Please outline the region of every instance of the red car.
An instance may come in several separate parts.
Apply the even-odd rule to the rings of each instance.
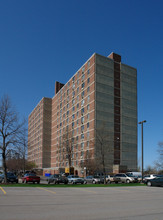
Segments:
[[[35,176],[37,175],[33,173],[28,173],[23,176],[25,177],[22,177],[22,183],[26,183],[31,182],[35,183],[36,181],[39,185],[40,181],[40,177],[39,176]]]

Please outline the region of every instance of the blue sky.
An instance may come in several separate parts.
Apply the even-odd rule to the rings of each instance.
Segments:
[[[122,57],[122,62],[137,68],[138,74],[138,121],[147,120],[147,122],[144,126],[144,159],[145,166],[153,164],[157,157],[157,146],[159,141],[163,141],[163,105],[162,101],[163,87],[163,54],[163,12],[162,14],[163,3],[161,0],[153,1],[149,0],[139,1],[119,0],[115,1],[107,0],[66,0],[62,1],[48,0],[30,0],[26,1],[16,0],[0,0],[0,7],[0,97],[4,94],[8,94],[16,108],[22,117],[27,117],[42,97],[54,97],[54,84],[56,80],[65,83],[81,66],[94,52],[106,56],[112,52],[119,53]],[[139,126],[138,131],[138,163],[141,163],[141,130]]]

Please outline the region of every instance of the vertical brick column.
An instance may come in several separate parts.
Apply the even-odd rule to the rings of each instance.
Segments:
[[[120,165],[120,152],[121,146],[120,137],[121,137],[120,133],[121,113],[121,105],[120,107],[121,102],[120,95],[121,97],[120,90],[120,85],[121,87],[120,80],[120,70],[121,56],[117,54],[113,53],[108,57],[114,60],[114,164]]]

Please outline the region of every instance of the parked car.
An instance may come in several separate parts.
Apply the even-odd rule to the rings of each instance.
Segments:
[[[120,174],[115,174],[113,180],[114,178],[114,182],[117,183],[121,182],[124,183],[130,183],[135,181],[134,177],[130,177],[128,176],[124,173],[118,173]]]
[[[157,176],[157,177],[152,179],[148,179],[146,183],[147,186],[163,186],[163,176]]]
[[[106,175],[106,183],[109,184],[113,182],[114,182],[114,175]]]
[[[15,183],[13,182],[18,183],[18,179],[16,175],[15,174],[11,172],[7,172],[7,182]],[[4,174],[1,174],[0,177],[0,183],[4,182]]]
[[[58,174],[54,174],[52,175],[48,178],[47,179],[48,184],[53,183],[55,184],[57,180],[57,177],[58,179],[60,175]]]
[[[133,178],[135,180],[131,181],[129,182],[132,182],[137,183],[138,181],[138,177],[131,174],[128,174],[126,173],[127,176]]]
[[[68,182],[68,181],[67,177],[64,176],[59,174],[53,174],[55,175],[51,175],[47,180],[49,185],[51,183],[57,184],[64,183],[62,184],[67,184]]]
[[[22,183],[26,183],[31,182],[35,183],[36,181],[39,185],[40,181],[40,177],[38,176],[34,173],[28,173],[23,176],[25,177],[22,177]]]
[[[88,183],[93,184],[91,183],[96,184],[104,183],[104,177],[102,176],[87,176],[85,179],[85,183]]]
[[[66,178],[68,178],[68,183],[75,184],[79,184],[77,183],[84,184],[84,179],[79,177],[80,176],[70,175]]]
[[[157,174],[148,174],[150,175],[146,175],[143,177],[143,181],[145,184],[148,180],[153,179],[157,177]]]

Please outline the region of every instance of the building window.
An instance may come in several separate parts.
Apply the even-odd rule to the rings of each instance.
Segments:
[[[90,69],[87,70],[87,75],[91,74],[90,73]]]
[[[69,111],[67,111],[67,117],[69,115]]]
[[[84,95],[84,91],[82,91],[81,96],[83,99]]]
[[[87,106],[87,110],[90,110],[90,105],[88,104]]]
[[[77,85],[79,85],[79,78],[77,81]]]
[[[77,78],[79,78],[79,71],[77,74]]]
[[[89,139],[89,135],[90,135],[88,131],[87,133],[87,139]]]
[[[81,88],[83,89],[85,85],[85,83],[82,83]]]
[[[90,66],[90,61],[89,59],[87,66],[88,65],[89,68]]]
[[[87,120],[89,120],[90,116],[88,112],[87,116]]]
[[[81,106],[85,105],[84,104],[84,98],[81,102]]]
[[[90,80],[90,78],[87,79],[87,84],[89,84]]]
[[[88,104],[90,100],[90,95],[88,95],[87,100]]]
[[[72,95],[74,98],[75,94],[75,91],[73,91]]]
[[[79,129],[78,127],[76,130],[77,135],[78,135]]]
[[[77,118],[79,116],[79,112],[77,112]]]
[[[81,139],[84,139],[84,134],[81,134]]]
[[[89,121],[87,124],[87,128],[89,128]]]
[[[85,116],[81,117],[81,122],[83,125],[84,121],[84,117]]]
[[[72,80],[74,83],[75,79],[75,76],[73,76]]]
[[[73,106],[75,103],[75,99],[73,99],[72,102]]]
[[[79,86],[77,89],[77,95],[79,92]]]
[[[69,108],[69,102],[67,105],[67,108]]]
[[[77,105],[77,110],[79,107],[79,102]]]
[[[84,108],[81,109],[81,113],[83,116],[84,112]]]
[[[75,109],[75,106],[73,106],[72,110],[74,113]]]
[[[67,97],[69,94],[69,88],[67,91]]]
[[[79,120],[76,121],[77,125],[79,124],[78,121]]]
[[[77,103],[79,100],[79,94],[77,97]]]
[[[89,148],[89,141],[87,141],[87,148]]]
[[[72,88],[75,89],[75,84],[73,82]]]
[[[90,90],[90,87],[87,88],[87,94]]]
[[[82,142],[81,145],[81,150],[84,150],[84,142]]]
[[[82,125],[81,128],[81,132],[84,132],[84,125]]]
[[[75,115],[73,113],[72,118],[73,121],[75,119]]]
[[[82,76],[82,80],[83,82],[85,78],[85,74],[83,74]]]

